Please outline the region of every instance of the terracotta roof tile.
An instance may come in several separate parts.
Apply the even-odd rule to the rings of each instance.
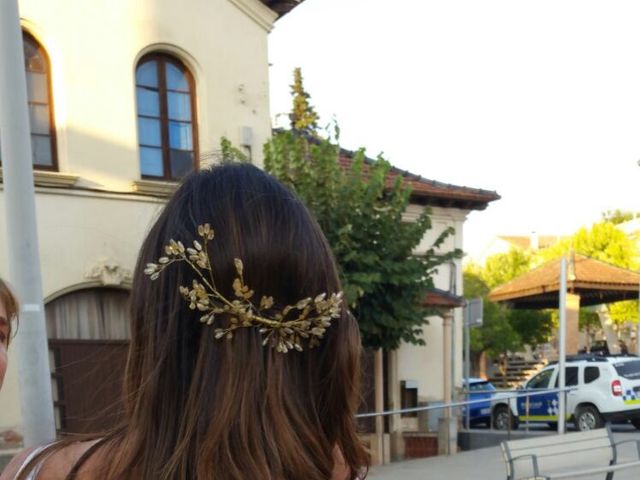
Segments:
[[[429,205],[474,210],[484,210],[490,202],[500,199],[500,195],[493,191],[463,186],[454,185],[427,179],[407,171],[392,167],[387,180],[391,186],[399,175],[403,176],[405,183],[412,187],[412,202]],[[344,167],[350,166],[355,153],[342,148],[339,160]],[[365,165],[365,169],[375,161],[367,157]]]

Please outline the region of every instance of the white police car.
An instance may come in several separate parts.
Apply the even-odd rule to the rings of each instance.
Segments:
[[[603,427],[605,422],[629,421],[640,430],[640,358],[631,355],[603,356],[585,354],[567,357],[565,378],[566,386],[576,388],[566,394],[566,419],[573,422],[578,430],[584,431]],[[558,393],[542,393],[530,396],[528,402],[525,397],[510,400],[494,398],[492,409],[492,425],[497,429],[517,428],[519,422],[540,422],[554,424],[558,419]],[[558,365],[554,361],[530,379],[523,385],[524,391],[534,391],[538,389],[550,389],[558,387]]]

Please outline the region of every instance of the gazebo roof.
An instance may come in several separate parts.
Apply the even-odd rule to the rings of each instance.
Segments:
[[[575,254],[570,258],[567,270],[567,284],[569,292],[580,295],[582,306],[594,305],[638,298],[640,282],[640,274],[579,254]],[[514,308],[523,309],[533,309],[558,308],[559,294],[560,259],[555,259],[507,283],[493,289],[489,295],[489,299],[495,302],[505,303]]]

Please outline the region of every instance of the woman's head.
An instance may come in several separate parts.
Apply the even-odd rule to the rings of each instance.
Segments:
[[[11,339],[12,321],[17,318],[18,312],[18,301],[6,282],[0,279],[0,389],[2,386],[7,366],[7,350]]]
[[[234,258],[242,259],[245,283],[255,291],[255,297],[272,296],[277,305],[289,305],[307,297],[340,292],[341,288],[332,254],[320,229],[298,198],[270,176],[250,165],[224,165],[190,175],[173,196],[144,241],[134,277],[132,296],[132,338],[125,383],[126,418],[131,445],[130,466],[154,478],[279,479],[325,479],[331,476],[334,446],[339,446],[352,470],[367,462],[355,434],[353,416],[357,406],[360,345],[357,324],[344,308],[328,329],[317,347],[283,353],[263,344],[263,336],[257,327],[236,329],[232,340],[214,339],[214,328],[229,324],[223,314],[212,327],[200,323],[201,312],[191,309],[180,293],[179,286],[189,286],[198,275],[185,261],[169,265],[154,282],[144,274],[145,266],[164,254],[164,249],[171,239],[180,240],[186,245],[197,239],[198,225],[210,224],[216,234],[207,251],[213,265],[213,283],[226,298],[234,298],[233,281],[237,275]]]

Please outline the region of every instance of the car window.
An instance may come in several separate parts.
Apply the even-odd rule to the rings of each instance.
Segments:
[[[533,389],[541,389],[548,388],[551,376],[553,372],[553,369],[547,369],[549,370],[544,370],[535,376],[527,383],[526,388]]]
[[[614,367],[618,375],[628,379],[636,380],[640,379],[640,360],[633,360],[614,364]]]
[[[489,382],[478,382],[470,384],[470,391],[495,391],[495,387]]]
[[[600,377],[600,371],[599,367],[595,366],[587,366],[584,370],[584,384],[586,384],[590,383],[594,381]]]
[[[570,386],[574,386],[578,385],[578,366],[571,366],[569,367],[565,367],[565,386],[569,387]],[[555,382],[555,388],[559,388],[559,375]]]

